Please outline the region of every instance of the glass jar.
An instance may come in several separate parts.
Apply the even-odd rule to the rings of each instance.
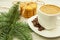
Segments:
[[[20,4],[20,11],[22,16],[26,18],[30,18],[32,16],[36,14],[37,4],[34,2],[30,2],[28,3],[24,2]]]
[[[27,0],[23,2],[20,2],[20,12],[23,17],[28,18],[29,18],[37,14],[37,10],[39,7],[37,6],[41,4],[39,3],[43,3],[39,0],[28,0],[30,1]]]

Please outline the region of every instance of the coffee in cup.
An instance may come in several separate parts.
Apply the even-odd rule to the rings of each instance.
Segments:
[[[48,5],[44,5],[40,7],[40,10],[45,13],[48,14],[56,14],[60,12],[60,7],[54,5],[46,4]]]
[[[48,30],[56,28],[56,23],[58,19],[57,18],[58,15],[60,15],[60,7],[55,5],[47,4],[46,5],[42,5],[38,11],[38,21],[40,25],[41,23],[41,27],[42,26],[46,29],[50,29]]]

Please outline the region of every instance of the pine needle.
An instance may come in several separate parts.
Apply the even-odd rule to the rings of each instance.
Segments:
[[[4,13],[2,12],[0,16],[0,40],[13,40],[14,36],[15,37],[21,40],[32,40],[31,33],[31,32],[28,25],[24,23],[19,22],[21,23],[16,22],[21,18],[19,18],[20,16],[19,9],[18,11],[19,7],[19,2],[18,2],[12,6],[6,14],[6,12]]]

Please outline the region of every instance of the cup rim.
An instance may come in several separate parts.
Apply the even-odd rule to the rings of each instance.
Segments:
[[[48,14],[41,11],[39,7],[38,11],[42,14],[46,15],[47,16],[56,16],[60,14],[60,12],[59,12],[55,14]],[[41,7],[44,5],[40,6]],[[51,3],[50,5],[52,5]]]

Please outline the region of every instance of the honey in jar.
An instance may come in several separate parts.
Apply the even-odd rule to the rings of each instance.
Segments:
[[[28,3],[24,2],[20,4],[20,11],[22,16],[26,18],[29,18],[35,15],[36,14],[37,4],[34,2],[30,2]]]

